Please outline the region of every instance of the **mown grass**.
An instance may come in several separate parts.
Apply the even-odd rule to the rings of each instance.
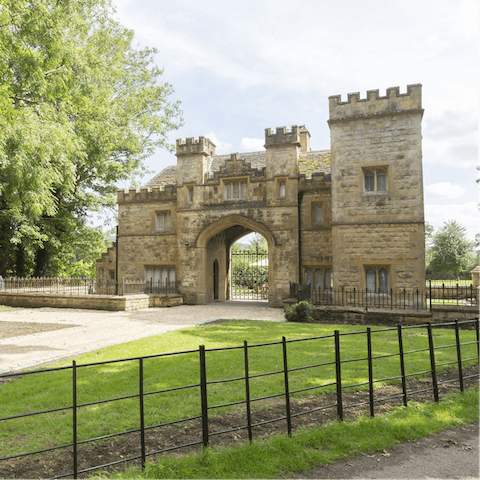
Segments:
[[[246,320],[188,328],[96,351],[78,358],[77,365],[177,351],[195,350],[202,343],[209,349],[239,346],[246,340],[250,343],[280,342],[283,335],[289,340],[323,336],[327,338],[288,343],[288,367],[292,368],[313,364],[334,362],[333,330],[338,329],[342,333],[365,331],[365,327],[264,322]],[[31,375],[6,383],[0,387],[0,402],[3,417],[68,406],[72,405],[72,369]],[[68,410],[2,422],[0,433],[0,451],[6,455],[68,443],[72,440],[72,412]],[[77,368],[77,400],[78,404],[137,394],[139,390],[139,363],[137,359],[123,362]],[[79,408],[78,427],[79,440],[139,427],[138,397]],[[144,359],[144,392],[199,383],[198,352]],[[197,415],[201,412],[199,387],[145,397],[145,424],[149,425]],[[244,361],[242,348],[224,351],[206,351],[207,380],[242,377]],[[282,344],[249,348],[250,375],[283,369]],[[290,390],[335,382],[335,365],[329,365],[296,371],[290,374]],[[208,385],[209,405],[216,405],[245,399],[244,381]],[[251,397],[255,398],[284,391],[282,374],[251,379]],[[365,334],[341,336],[341,360],[367,357]],[[387,355],[399,351],[396,329],[372,333],[373,355]],[[342,384],[361,383],[368,380],[367,361],[345,363],[342,368]],[[426,328],[404,330],[404,347],[406,351],[429,348]],[[374,360],[374,378],[379,379],[399,375],[399,360],[397,356]],[[406,374],[430,370],[430,359],[427,350],[406,355]],[[454,344],[454,330],[434,329],[435,346]],[[437,363],[456,361],[456,351],[454,347],[436,350]],[[463,358],[476,357],[476,344],[463,346]],[[463,330],[461,334],[461,342],[474,342],[476,332]],[[322,388],[322,392],[334,391],[335,386]],[[307,393],[320,393],[319,389]]]
[[[97,472],[93,478],[138,479],[168,479],[263,478],[288,478],[290,473],[303,472],[309,469],[331,463],[337,460],[392,448],[404,441],[417,439],[442,430],[478,421],[478,387],[464,392],[451,395],[438,404],[428,403],[422,404],[411,402],[408,407],[395,408],[393,412],[380,417],[361,417],[355,421],[333,422],[325,428],[314,428],[293,433],[292,437],[280,435],[262,441],[225,448],[212,449],[182,457],[163,456],[154,463],[148,463],[143,473],[139,468],[130,468],[109,475],[105,472]]]

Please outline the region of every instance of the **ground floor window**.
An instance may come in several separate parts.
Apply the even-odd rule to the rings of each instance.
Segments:
[[[309,285],[314,288],[324,290],[333,288],[333,282],[332,267],[309,267],[305,269],[305,285]]]
[[[152,283],[156,285],[160,284],[165,285],[168,283],[175,283],[175,268],[166,266],[164,267],[156,267],[146,267],[146,282]]]
[[[381,293],[387,293],[389,289],[388,267],[384,266],[369,266],[365,268],[366,282],[366,287],[368,291],[373,292],[378,291]]]

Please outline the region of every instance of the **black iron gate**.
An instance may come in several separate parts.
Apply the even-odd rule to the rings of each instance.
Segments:
[[[249,249],[231,253],[231,299],[238,301],[250,300],[255,301],[268,300],[268,253],[257,249]]]

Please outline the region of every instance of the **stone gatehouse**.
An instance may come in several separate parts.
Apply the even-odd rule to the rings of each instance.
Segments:
[[[407,93],[401,95],[398,87],[389,88],[383,98],[377,90],[368,91],[366,100],[357,93],[349,94],[346,102],[338,95],[329,97],[330,150],[312,151],[310,147],[310,133],[304,125],[265,130],[265,151],[217,156],[212,141],[204,137],[176,141],[177,166],[167,167],[139,190],[118,190],[118,241],[97,263],[98,280],[115,278],[117,264],[119,283],[124,277],[178,281],[180,291],[190,303],[202,304],[217,300],[229,300],[230,252],[233,243],[248,233],[258,232],[268,243],[269,306],[280,306],[289,293],[289,282],[311,283],[316,288],[345,287],[425,291],[424,217],[421,136],[421,84],[407,86]]]

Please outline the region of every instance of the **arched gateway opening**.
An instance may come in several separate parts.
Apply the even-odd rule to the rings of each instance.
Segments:
[[[261,223],[239,215],[233,215],[224,218],[212,224],[203,230],[196,240],[196,247],[202,256],[203,272],[204,279],[199,279],[197,295],[199,299],[204,298],[205,303],[216,301],[269,301],[270,304],[275,296],[275,288],[272,282],[265,281],[274,278],[274,254],[276,246],[276,239],[270,230]],[[255,248],[239,249],[234,246],[236,242],[251,233],[258,233],[265,241],[265,247],[260,250],[257,256]]]

